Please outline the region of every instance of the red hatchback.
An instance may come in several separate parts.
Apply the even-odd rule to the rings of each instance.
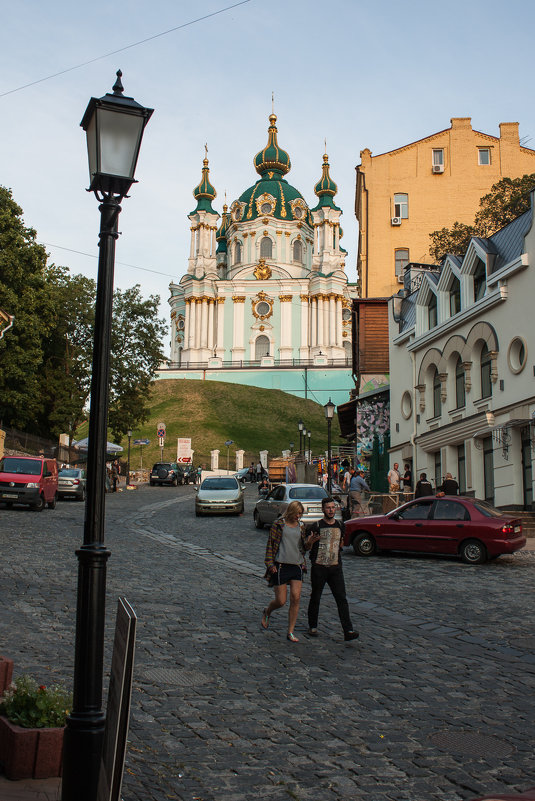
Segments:
[[[411,501],[384,515],[365,516],[348,520],[345,525],[345,545],[351,545],[358,556],[371,556],[378,550],[389,550],[458,555],[468,564],[480,564],[504,554],[514,553],[525,545],[527,539],[523,536],[521,520],[511,514],[503,513],[486,502],[465,497],[450,496],[436,497],[430,496]]]

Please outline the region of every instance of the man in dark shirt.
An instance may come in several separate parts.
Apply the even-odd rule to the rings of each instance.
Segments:
[[[415,490],[415,499],[423,496],[428,496],[433,494],[433,489],[431,483],[427,479],[426,473],[424,472],[420,474],[420,480],[417,482]]]
[[[345,584],[340,555],[341,547],[343,540],[343,524],[335,519],[336,504],[331,497],[322,499],[323,519],[316,522],[307,528],[306,548],[310,547],[311,575],[311,594],[308,609],[309,634],[314,637],[318,636],[317,626],[321,596],[326,582],[329,586],[336,602],[340,619],[344,633],[344,639],[348,641],[358,638],[359,634],[352,627],[346,595]]]
[[[452,478],[452,474],[448,472],[442,484],[438,489],[437,495],[458,495],[459,490],[459,486],[456,480]]]

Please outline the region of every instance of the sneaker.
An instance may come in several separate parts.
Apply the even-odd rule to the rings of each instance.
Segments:
[[[359,637],[359,633],[355,631],[351,630],[352,631],[348,631],[344,632],[344,640],[347,641],[354,640],[358,638]]]
[[[308,634],[313,637],[318,637],[318,629],[316,628],[309,628],[308,630]]]

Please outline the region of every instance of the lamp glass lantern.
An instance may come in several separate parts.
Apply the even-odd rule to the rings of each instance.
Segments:
[[[334,412],[336,407],[334,403],[333,404],[330,398],[328,402],[324,406],[324,408],[325,416],[327,420],[332,420],[334,416]]]
[[[90,181],[89,190],[125,196],[134,181],[134,177],[144,129],[154,110],[146,108],[130,97],[123,97],[124,89],[121,82],[122,73],[119,69],[113,91],[100,98],[91,98],[80,124],[86,133],[87,141]]]

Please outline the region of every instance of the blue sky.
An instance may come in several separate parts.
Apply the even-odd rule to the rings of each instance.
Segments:
[[[251,160],[265,144],[273,91],[280,144],[290,153],[293,168],[286,178],[314,205],[313,187],[320,176],[325,137],[334,181],[338,183],[349,281],[356,280],[357,225],[354,215],[355,167],[365,146],[376,155],[448,127],[452,116],[471,116],[473,128],[498,136],[500,121],[518,121],[527,146],[535,147],[535,113],[529,69],[535,8],[531,0],[512,0],[506,4],[490,0],[452,0],[447,4],[415,1],[362,3],[358,0],[252,0],[236,8],[16,92],[11,90],[225,8],[232,0],[206,0],[202,4],[185,0],[128,0],[119,6],[98,0],[85,5],[61,1],[8,3],[3,0],[0,84],[2,123],[0,184],[8,186],[55,263],[96,278],[99,217],[95,196],[85,192],[88,182],[85,136],[79,124],[90,97],[110,92],[117,68],[122,68],[125,93],[156,110],[145,132],[137,173],[138,182],[122,205],[115,284],[123,289],[139,282],[143,295],[160,294],[162,316],[168,317],[168,285],[184,273],[189,253],[189,213],[196,205],[191,192],[200,180],[204,143],[208,142],[211,180],[218,193],[214,206],[221,213],[225,190],[229,204],[257,179]]]

